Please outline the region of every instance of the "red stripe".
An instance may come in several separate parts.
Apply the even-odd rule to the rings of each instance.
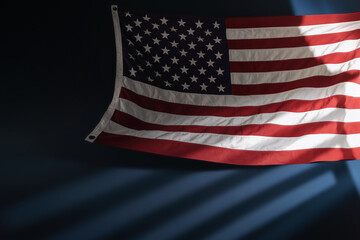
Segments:
[[[302,112],[327,108],[337,108],[360,109],[360,98],[341,95],[334,96],[318,100],[287,100],[287,101],[260,106],[233,107],[219,106],[202,106],[185,104],[173,103],[168,102],[151,98],[137,94],[123,87],[119,97],[129,100],[146,109],[173,114],[199,116],[218,116],[223,117],[248,116],[261,113],[271,113],[280,111],[297,112]]]
[[[148,139],[122,135],[116,135],[103,132],[96,138],[95,142],[122,148],[139,151],[177,157],[193,159],[221,163],[241,165],[269,165],[292,164],[297,164],[324,161],[334,161],[360,158],[360,148],[345,149],[333,148],[321,148],[305,150],[281,151],[260,151],[238,150],[229,149],[198,144],[188,143],[168,140]]]
[[[248,95],[271,94],[278,93],[305,87],[317,88],[328,87],[339,83],[346,82],[352,82],[360,84],[360,70],[352,70],[347,72],[341,73],[337,75],[331,76],[315,76],[290,82],[282,83],[276,83],[254,84],[250,85],[232,84],[232,95]]]
[[[248,28],[271,27],[275,27],[298,26],[312,25],[344,22],[355,21],[360,20],[360,12],[355,13],[339,14],[310,15],[300,16],[286,16],[264,17],[259,17],[237,18],[226,18],[226,28]]]
[[[126,113],[115,110],[111,120],[125,127],[136,130],[157,130],[173,132],[209,133],[232,135],[249,135],[275,137],[298,137],[311,134],[351,134],[360,133],[360,122],[349,123],[337,122],[321,122],[302,124],[291,126],[285,126],[274,124],[258,124],[238,126],[210,126],[188,125],[166,125],[154,124],[145,122]]]
[[[357,48],[356,50],[349,52],[342,52],[329,54],[324,56],[307,58],[295,59],[280,60],[268,61],[253,61],[249,62],[245,61],[236,61],[230,62],[230,72],[266,72],[277,71],[296,70],[308,68],[324,64],[333,64],[342,63],[360,57],[360,52]]]
[[[312,46],[330,44],[347,40],[356,40],[360,38],[360,29],[352,31],[338,33],[326,34],[309,36],[289,37],[273,39],[241,39],[234,40],[232,39],[228,40],[228,49],[259,49],[282,48],[300,47],[307,46]]]

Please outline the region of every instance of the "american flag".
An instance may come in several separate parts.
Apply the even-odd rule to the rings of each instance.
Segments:
[[[113,100],[100,122],[85,140],[128,149],[179,157],[224,163],[247,165],[291,164],[360,158],[360,50],[360,13],[299,16],[243,18],[225,18],[195,17],[121,11],[116,6],[112,6],[117,54],[117,64],[116,81]]]

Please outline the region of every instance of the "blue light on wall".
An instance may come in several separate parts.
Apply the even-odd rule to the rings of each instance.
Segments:
[[[360,7],[360,1],[354,0],[346,0],[342,1],[334,0],[290,0],[295,15],[311,15],[324,14],[345,13],[349,13],[359,11]]]

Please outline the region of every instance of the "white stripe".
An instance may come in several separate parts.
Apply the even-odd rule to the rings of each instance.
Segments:
[[[275,124],[288,126],[309,123],[330,121],[337,122],[360,122],[360,109],[329,108],[298,113],[288,112],[265,113],[242,117],[224,117],[210,116],[182,115],[159,112],[150,110],[143,108],[132,102],[121,98],[120,103],[117,107],[117,110],[130,114],[132,116],[148,123],[164,125],[179,125],[216,126],[241,126],[255,124]]]
[[[129,129],[111,121],[104,130],[104,132],[108,133],[132,136],[149,139],[158,139],[169,140],[206,145],[231,149],[261,151],[281,151],[306,149],[323,148],[351,148],[360,147],[360,134],[343,135],[337,134],[327,134],[307,135],[299,137],[274,137],[252,136],[238,136],[217,134],[205,133],[173,132],[160,131],[154,130],[142,130],[140,131]]]
[[[344,52],[350,52],[355,50],[360,47],[360,40],[346,40],[348,41],[339,42],[325,45],[309,46],[289,48],[260,49],[249,49],[233,50],[229,50],[229,61],[268,61],[277,60],[298,59],[305,58],[318,57],[326,55],[333,53]]]
[[[356,58],[344,63],[334,64],[325,64],[312,67],[304,69],[297,70],[279,71],[268,72],[248,73],[241,73],[231,72],[231,84],[242,84],[246,85],[251,84],[274,83],[280,83],[289,82],[314,76],[333,76],[347,71],[354,70],[360,70],[360,58]]]
[[[360,21],[353,21],[351,22],[334,23],[328,24],[310,25],[306,26],[286,27],[275,27],[253,28],[242,28],[234,29],[232,28],[226,29],[226,33],[227,39],[263,39],[272,38],[293,37],[314,35],[323,34],[336,33],[350,31],[360,29]]]
[[[123,86],[141,95],[151,98],[165,101],[173,103],[207,106],[219,106],[224,107],[228,106],[232,107],[251,106],[258,106],[290,100],[316,100],[325,98],[336,95],[345,95],[355,97],[360,97],[360,85],[351,82],[341,83],[325,88],[302,88],[276,94],[253,95],[245,96],[223,95],[218,95],[186,93],[173,91],[162,89],[124,77],[123,82]]]

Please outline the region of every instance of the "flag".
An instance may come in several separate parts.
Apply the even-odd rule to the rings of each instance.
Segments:
[[[116,80],[113,100],[99,123],[85,140],[128,149],[184,158],[242,165],[265,165],[292,164],[360,158],[360,62],[359,57],[360,13],[296,16],[241,18],[219,18],[184,16],[123,11],[112,5],[112,11],[115,34],[117,58]]]

